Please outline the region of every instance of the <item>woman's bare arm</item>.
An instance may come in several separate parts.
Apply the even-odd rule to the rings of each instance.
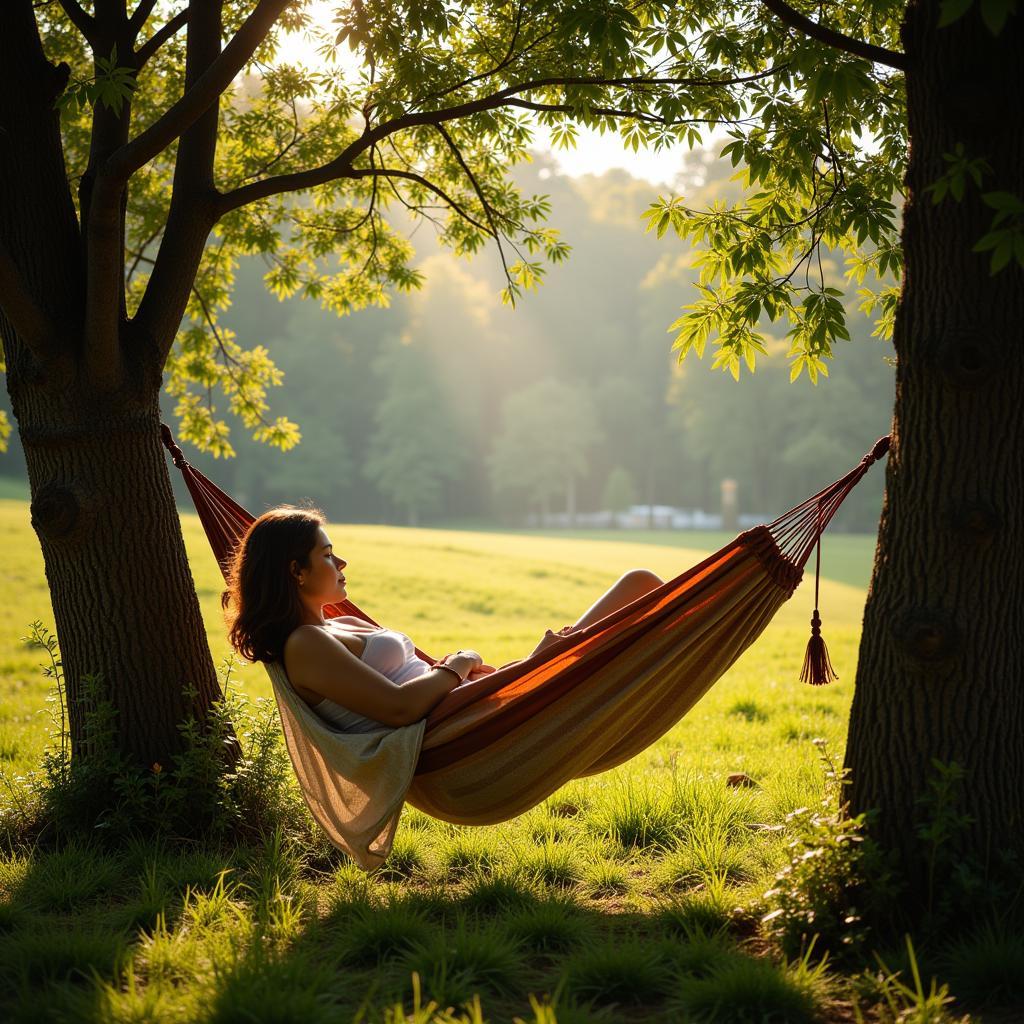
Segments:
[[[293,685],[318,694],[354,712],[390,726],[402,726],[421,720],[458,682],[454,672],[441,668],[429,670],[422,675],[399,685],[363,662],[340,641],[316,626],[299,626],[289,637],[285,645],[288,676]],[[464,666],[454,666],[464,675],[476,660],[472,659]]]

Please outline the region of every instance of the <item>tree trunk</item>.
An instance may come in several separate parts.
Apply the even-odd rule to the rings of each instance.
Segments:
[[[979,191],[1005,191],[1024,197],[1024,17],[1011,15],[997,38],[982,24],[976,5],[950,28],[938,29],[939,0],[909,5],[904,26],[911,149],[903,230],[906,267],[894,338],[898,361],[892,447],[886,469],[886,495],[865,613],[846,759],[852,810],[878,809],[872,833],[896,857],[908,890],[905,905],[912,916],[932,907],[940,881],[935,870],[970,865],[993,881],[1019,875],[1004,855],[1021,854],[1024,822],[1024,464],[1024,289],[1019,266],[990,275],[989,255],[971,249],[990,228],[993,211],[981,202]],[[942,842],[921,837],[917,829],[937,813],[927,800],[936,760],[960,765],[966,772],[954,809],[972,818]],[[985,157],[993,169],[980,190],[969,185],[964,201],[934,205],[924,189],[944,172],[943,157],[961,141],[970,157]]]
[[[126,354],[119,386],[103,391],[91,376],[83,341],[85,333],[85,274],[81,235],[67,179],[54,100],[68,76],[45,59],[36,32],[32,5],[24,1],[5,12],[0,44],[0,240],[0,256],[8,259],[6,278],[17,277],[21,299],[8,288],[0,317],[0,333],[7,364],[6,382],[24,450],[31,489],[31,516],[41,545],[60,646],[68,698],[72,757],[84,757],[82,684],[85,674],[102,675],[104,691],[117,710],[117,740],[120,750],[140,766],[163,765],[183,746],[178,724],[191,713],[201,722],[219,690],[187,561],[158,430],[160,375],[140,338],[108,338],[104,351]],[[54,326],[55,337],[43,345],[16,332],[32,306]],[[182,691],[189,683],[199,692],[193,702]]]
[[[117,709],[117,747],[139,767],[170,764],[170,757],[183,748],[177,725],[193,714],[202,723],[210,704],[220,693],[186,556],[158,427],[159,419],[155,396],[148,410],[137,417],[99,418],[71,427],[45,403],[19,395],[19,427],[30,477],[32,523],[41,545],[66,680],[73,757],[85,755],[81,685],[84,674],[101,674],[104,693]],[[191,685],[199,692],[193,700],[183,692]]]

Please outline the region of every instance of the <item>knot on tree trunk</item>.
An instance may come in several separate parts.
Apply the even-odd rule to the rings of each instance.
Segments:
[[[31,502],[31,519],[32,525],[39,535],[50,541],[67,539],[81,523],[82,515],[82,507],[78,497],[71,487],[55,482],[42,486]]]
[[[984,501],[967,501],[950,505],[948,520],[951,530],[960,537],[963,542],[978,545],[990,542],[1003,525],[1001,516],[994,506]]]
[[[974,329],[962,329],[953,331],[939,339],[937,350],[937,363],[948,384],[958,390],[970,390],[985,385],[1000,369],[1000,347],[992,343],[991,336]]]
[[[960,630],[950,615],[942,609],[926,608],[912,608],[897,616],[894,622],[894,631],[898,647],[913,661],[933,666],[948,660],[960,651],[962,642]]]

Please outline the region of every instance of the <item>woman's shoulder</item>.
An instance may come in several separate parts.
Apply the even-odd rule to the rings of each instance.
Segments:
[[[335,634],[321,626],[313,624],[302,624],[293,629],[286,638],[283,647],[284,654],[301,655],[306,652],[315,652],[327,649],[334,649],[340,642]],[[342,642],[341,646],[346,647]]]
[[[283,656],[294,662],[302,662],[308,659],[321,661],[325,655],[343,657],[347,653],[358,659],[365,640],[361,635],[344,633],[317,624],[303,624],[293,629],[286,639],[283,646]]]
[[[285,640],[282,655],[285,671],[293,687],[306,702],[313,706],[324,697],[317,688],[319,680],[328,664],[334,664],[333,659],[353,654],[347,645],[322,627],[311,624],[304,624],[295,628]]]

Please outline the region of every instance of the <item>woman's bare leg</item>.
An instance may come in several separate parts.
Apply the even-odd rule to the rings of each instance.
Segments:
[[[589,626],[661,585],[664,581],[653,572],[643,569],[635,569],[627,572],[611,587],[570,627],[563,627],[562,634]],[[560,638],[560,634],[549,629],[532,653],[535,654]]]
[[[661,585],[664,581],[654,573],[645,569],[635,569],[627,572],[595,602],[573,625],[574,630],[588,626],[616,610],[628,604]]]

